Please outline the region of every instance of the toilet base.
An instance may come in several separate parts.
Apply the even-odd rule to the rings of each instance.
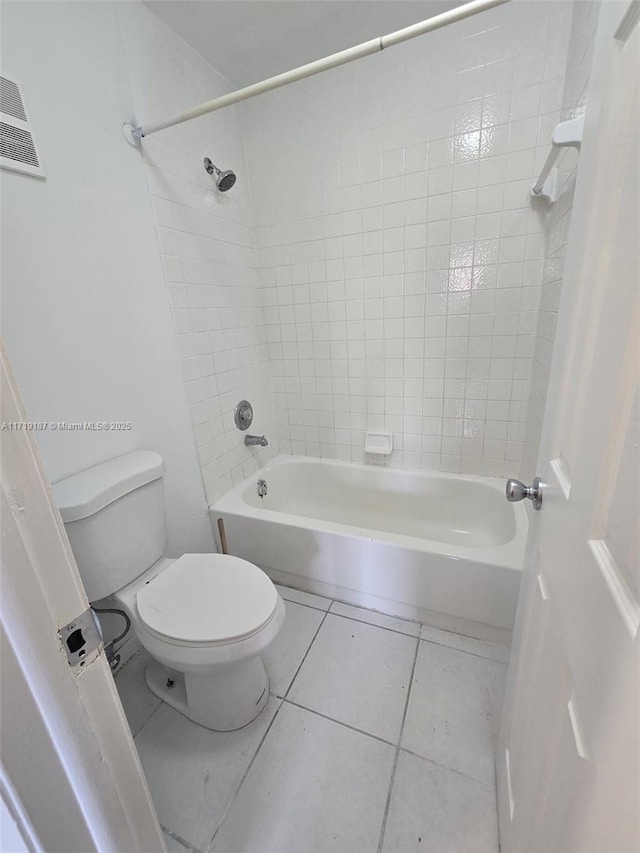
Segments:
[[[205,675],[175,672],[154,661],[149,663],[145,672],[145,680],[149,688],[156,696],[193,721],[207,728],[217,731],[231,731],[244,727],[258,716],[267,703],[269,694],[269,682],[261,657],[257,656],[239,663],[223,667]]]

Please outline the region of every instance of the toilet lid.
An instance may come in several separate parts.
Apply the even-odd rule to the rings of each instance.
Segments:
[[[258,631],[272,616],[277,603],[277,591],[268,576],[255,565],[237,557],[217,554],[185,554],[154,578],[138,593],[136,601],[140,617],[148,628],[166,637],[185,642],[208,643],[240,640]]]

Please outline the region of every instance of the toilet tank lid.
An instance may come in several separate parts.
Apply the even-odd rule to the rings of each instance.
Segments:
[[[134,451],[94,466],[53,484],[53,492],[55,500],[64,522],[76,521],[91,516],[111,503],[135,489],[162,477],[163,471],[163,461],[160,455],[152,451]]]

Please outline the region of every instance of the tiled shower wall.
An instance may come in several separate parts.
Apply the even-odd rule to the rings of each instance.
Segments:
[[[257,268],[251,204],[243,134],[237,109],[229,109],[145,139],[140,154],[132,150],[131,156],[143,156],[171,304],[176,335],[206,494],[210,503],[263,464],[277,451],[270,373]],[[140,3],[119,3],[117,7],[136,107],[136,121],[141,123],[181,112],[188,106],[222,94],[232,88],[205,61]],[[246,448],[232,418],[235,405],[242,397],[252,401],[256,418],[251,431],[268,434],[269,448]],[[216,191],[214,181],[203,169],[203,156],[209,156],[220,168],[233,168],[239,177],[232,191],[224,195]]]
[[[559,195],[553,206],[540,206],[545,238],[545,254],[541,295],[535,343],[534,358],[522,474],[527,481],[536,475],[537,459],[543,420],[563,277],[565,256],[574,195],[579,155],[575,149],[568,149],[559,160]],[[583,114],[586,108],[593,50],[601,0],[582,0],[574,4],[571,25],[561,116],[562,120],[573,118]]]
[[[246,104],[146,139],[142,149],[207,498],[212,501],[269,459],[277,450],[362,461],[365,429],[387,429],[395,434],[393,465],[500,475],[517,472],[524,454],[529,405],[537,406],[532,383],[544,321],[539,314],[547,219],[529,204],[528,190],[547,153],[551,130],[560,115],[571,13],[571,3],[515,3],[350,66],[281,90]],[[228,90],[229,84],[140,3],[118,5],[138,122],[169,114]],[[257,411],[253,431],[269,435],[268,449],[246,449],[233,425],[233,405],[246,396]],[[228,195],[217,193],[201,165],[204,155],[238,172],[238,183]]]
[[[496,475],[517,473],[523,460],[545,252],[544,218],[529,205],[529,189],[545,158],[562,101],[571,9],[570,2],[512,3],[372,57],[248,102],[245,107],[248,161],[255,207],[258,258],[281,450],[362,462],[365,429],[383,429],[394,433],[396,451],[389,464]]]

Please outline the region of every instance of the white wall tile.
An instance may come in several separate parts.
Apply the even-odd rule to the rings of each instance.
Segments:
[[[493,472],[506,472],[519,448],[507,443],[506,436],[487,437],[487,401],[511,403],[525,399],[534,367],[528,352],[519,353],[519,334],[532,336],[538,312],[535,299],[522,300],[524,263],[542,256],[542,225],[529,209],[528,188],[535,175],[539,124],[552,112],[551,123],[557,121],[568,39],[568,25],[550,52],[558,76],[545,78],[546,42],[571,13],[568,2],[559,10],[522,2],[428,35],[429,51],[418,41],[367,61],[367,75],[357,63],[245,105],[248,159],[256,209],[265,225],[259,241],[274,254],[259,256],[263,282],[275,271],[275,299],[286,305],[294,251],[306,251],[299,233],[301,203],[308,186],[317,181],[320,157],[327,164],[318,237],[324,276],[335,286],[326,292],[326,312],[295,317],[280,334],[294,346],[291,352],[271,350],[273,376],[304,377],[305,395],[284,400],[283,441],[292,440],[296,406],[310,414],[327,410],[345,414],[344,428],[331,427],[320,436],[320,453],[361,460],[364,428],[394,429],[397,449],[391,465],[459,468],[464,453],[467,471],[486,472],[483,461],[491,460]],[[285,151],[293,133],[300,172],[287,185],[297,204],[284,209],[279,174],[269,166],[274,153]],[[303,342],[310,333],[311,339],[370,343],[370,347],[350,347],[339,357],[324,358],[317,351],[301,360]],[[443,403],[461,402],[460,428],[468,437],[440,436]],[[295,431],[296,452],[316,452],[317,440],[304,429]],[[366,391],[342,393],[339,384],[343,377],[350,383],[367,376]],[[526,286],[541,286],[543,268],[530,269]],[[481,415],[464,417],[465,403],[485,405]],[[318,128],[331,143],[324,152],[316,145]],[[358,108],[354,113],[349,93],[357,92]],[[457,353],[445,344],[463,342]],[[358,413],[358,430],[349,418]],[[450,57],[459,57],[457,72]]]
[[[362,461],[365,428],[390,429],[395,435],[394,465],[502,475],[536,445],[535,428],[527,434],[527,418],[540,424],[543,380],[552,349],[558,275],[552,262],[561,253],[569,217],[558,217],[550,244],[547,223],[530,210],[528,190],[546,153],[550,130],[561,115],[583,99],[585,80],[572,73],[585,48],[570,28],[572,3],[512,3],[367,60],[308,80],[146,141],[144,155],[186,387],[207,496],[212,500],[264,462],[277,450]],[[140,37],[127,39],[138,114],[163,113],[228,89],[226,81],[145,10],[122,11]],[[232,420],[233,405],[243,396],[253,400],[257,431],[269,434],[267,451],[246,450]],[[204,154],[238,171],[238,183],[228,195],[218,195],[200,163]],[[587,44],[593,29],[583,25],[580,36]],[[287,163],[287,181],[273,163]],[[169,70],[176,65],[188,70],[176,78]]]

